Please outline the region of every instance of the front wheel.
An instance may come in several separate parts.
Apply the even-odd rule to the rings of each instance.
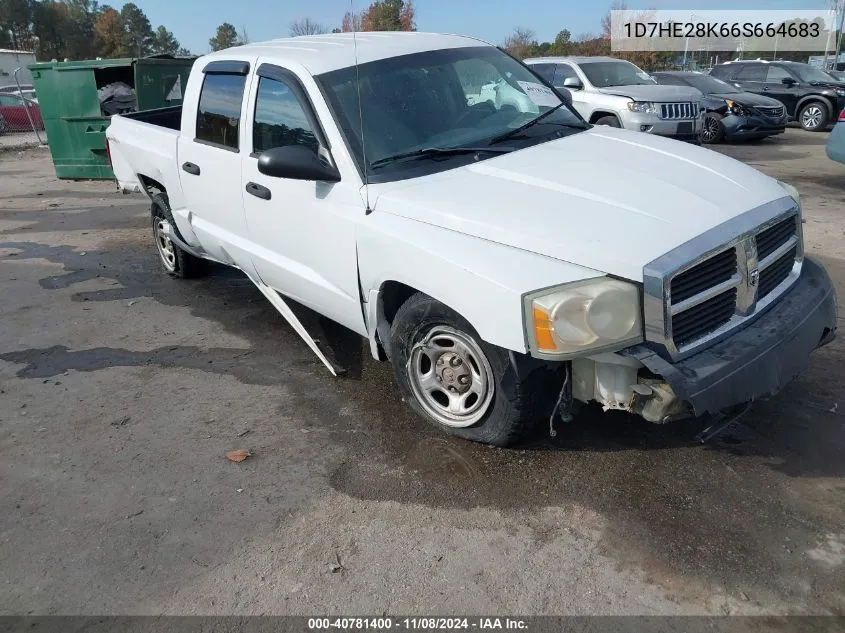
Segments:
[[[482,341],[470,324],[458,313],[428,296],[418,292],[401,306],[392,324],[390,346],[390,357],[402,394],[416,412],[430,423],[447,433],[471,440],[501,446],[511,444],[521,436],[532,420],[534,406],[529,404],[531,391],[529,381],[519,379],[507,351]]]
[[[701,139],[704,144],[716,144],[721,142],[725,136],[725,127],[722,121],[722,117],[716,113],[708,113],[704,118],[702,124]]]
[[[814,132],[820,132],[826,130],[829,119],[829,115],[827,107],[823,103],[817,102],[812,102],[803,106],[799,114],[799,122],[803,130]]]

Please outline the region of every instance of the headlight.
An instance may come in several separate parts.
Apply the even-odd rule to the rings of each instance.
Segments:
[[[750,113],[745,107],[741,105],[730,99],[726,99],[725,101],[728,107],[729,111],[733,114],[738,116],[749,115]]]
[[[654,103],[650,102],[631,101],[627,103],[627,106],[630,111],[635,112],[649,114],[657,114],[657,110]]]
[[[797,189],[793,186],[787,183],[778,180],[777,182],[783,187],[792,199],[800,206],[800,195]]]
[[[527,331],[531,352],[538,357],[560,360],[579,356],[588,351],[593,352],[620,349],[642,341],[642,321],[639,288],[633,284],[606,278],[594,278],[527,296],[525,303]]]
[[[836,92],[837,96],[841,97],[845,97],[845,90],[841,90],[837,89]]]

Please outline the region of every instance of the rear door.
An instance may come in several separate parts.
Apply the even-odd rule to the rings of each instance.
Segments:
[[[785,105],[788,113],[794,115],[797,106],[799,95],[798,79],[784,68],[779,66],[768,66],[766,80],[764,87],[764,94],[777,100]],[[787,84],[783,83],[784,79],[791,79],[794,83]]]
[[[742,64],[733,74],[729,82],[741,90],[752,92],[758,94],[765,94],[765,86],[767,67],[762,64]]]
[[[177,150],[180,178],[187,210],[193,230],[208,253],[223,262],[243,268],[250,263],[240,175],[244,133],[245,97],[250,78],[250,63],[243,60],[211,61],[203,69],[201,87],[194,86],[199,92],[198,99],[191,95],[184,102],[199,104],[196,109],[186,107],[183,111],[182,128]]]
[[[327,158],[331,148],[309,96],[301,81],[293,72],[272,64],[260,64],[251,90],[246,145],[241,155],[240,190],[244,195],[244,206],[252,244],[254,267],[268,286],[361,334],[366,334],[359,289],[356,241],[357,222],[364,217],[364,205],[357,185],[351,181],[332,183],[270,177],[259,172],[258,159],[265,150],[293,145],[303,146]]]

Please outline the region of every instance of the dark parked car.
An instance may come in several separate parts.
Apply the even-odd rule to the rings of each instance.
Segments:
[[[738,90],[733,86],[713,77],[697,72],[657,72],[650,74],[659,84],[689,86],[698,89],[703,95],[700,103],[706,110],[701,129],[701,140],[705,143],[718,143],[724,140],[754,139],[779,134],[784,132],[788,119],[784,105],[772,98]]]
[[[711,71],[710,76],[723,80],[742,90],[775,98],[786,106],[788,115],[799,122],[802,128],[809,131],[824,131],[830,123],[845,106],[845,82],[838,81],[825,72],[807,64],[786,61],[772,62],[759,61],[730,62],[716,66]]]

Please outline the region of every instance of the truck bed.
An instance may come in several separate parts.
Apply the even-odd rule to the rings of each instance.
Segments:
[[[179,130],[181,125],[182,105],[141,111],[123,115],[123,118],[156,126],[167,128],[173,130]]]
[[[119,188],[123,191],[141,191],[153,181],[168,191],[169,195],[179,197],[181,189],[177,167],[177,150],[180,133],[182,106],[165,108],[113,116],[106,133],[113,169]]]

